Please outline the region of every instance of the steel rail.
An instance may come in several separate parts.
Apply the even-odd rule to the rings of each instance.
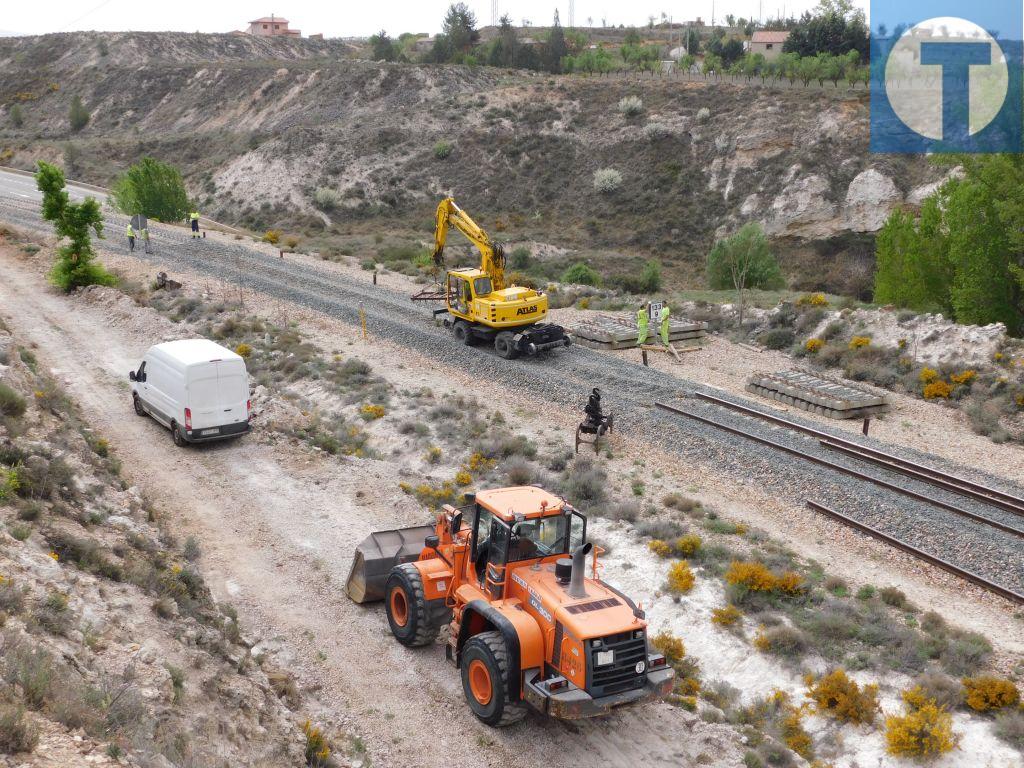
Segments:
[[[1024,605],[1024,595],[995,583],[972,571],[964,569],[936,556],[923,551],[904,541],[811,500],[806,500],[808,508],[832,518],[856,530],[957,576],[984,589],[1020,605]]]
[[[906,475],[963,496],[983,502],[1020,516],[1024,516],[1024,499],[1014,503],[988,493],[999,493],[990,488],[984,491],[960,484],[960,479],[937,470],[919,465],[920,469],[905,465],[898,458],[873,449],[867,449],[854,443],[832,439],[820,439],[819,443],[824,447],[882,467],[887,470]],[[1008,494],[1000,494],[1005,497],[1012,499]],[[971,484],[983,488],[978,484]]]
[[[860,444],[771,414],[711,395],[697,392],[696,396],[702,400],[818,438],[825,447],[857,454],[857,458],[877,463],[894,472],[898,472],[938,486],[950,491],[1000,508],[1024,516],[1024,499],[1003,492],[985,485]]]
[[[729,426],[657,401],[656,406],[669,412],[686,417],[762,444],[819,465],[910,497],[927,504],[944,509],[982,524],[990,526],[1009,534],[1024,538],[1024,531],[984,516],[960,508],[954,505],[900,486],[831,461],[753,434],[735,427]]]

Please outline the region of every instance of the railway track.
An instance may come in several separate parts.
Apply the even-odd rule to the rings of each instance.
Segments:
[[[816,502],[807,500],[808,508],[838,521],[847,526],[898,549],[984,589],[1020,605],[1024,605],[1024,595],[995,583],[972,571],[960,567],[948,561],[926,552],[901,539],[885,533],[873,527]]]
[[[693,396],[701,400],[817,438],[818,445],[852,459],[862,461],[871,467],[903,475],[1011,513],[1024,517],[1024,500],[994,488],[831,435],[827,433],[744,405],[696,391]],[[744,438],[784,453],[916,500],[946,510],[978,524],[991,527],[1016,537],[1024,538],[1024,529],[993,519],[872,474],[864,472],[753,433],[662,402],[655,402],[656,406],[665,411]],[[805,500],[808,508],[957,576],[962,579],[1020,605],[1024,605],[1024,595],[906,541],[815,501]]]
[[[704,401],[818,438],[822,446],[858,459],[881,466],[888,470],[909,476],[952,492],[991,505],[1020,516],[1024,517],[1024,499],[1006,493],[982,484],[875,449],[827,433],[741,404],[697,391],[694,396]]]

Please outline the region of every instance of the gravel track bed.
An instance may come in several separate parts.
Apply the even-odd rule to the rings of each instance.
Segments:
[[[719,467],[723,476],[742,484],[760,486],[773,495],[800,504],[811,498],[1015,591],[1024,592],[1024,547],[1020,538],[944,510],[714,428],[653,408],[658,400],[905,487],[1024,530],[1022,517],[826,450],[809,437],[694,399],[679,400],[699,390],[722,397],[723,392],[673,378],[671,385],[659,371],[579,346],[517,361],[503,361],[488,347],[456,346],[447,331],[435,325],[427,307],[413,304],[405,294],[344,277],[330,271],[277,258],[241,245],[213,240],[192,240],[185,230],[158,226],[153,228],[155,254],[133,254],[171,273],[177,265],[357,324],[361,305],[365,310],[369,332],[433,358],[440,364],[469,372],[482,382],[494,381],[570,411],[579,411],[591,387],[599,387],[615,415],[617,429],[638,434],[681,458]],[[866,439],[861,442],[1024,497],[1024,488],[929,455]],[[14,226],[51,233],[39,217],[37,204],[0,198],[0,214]],[[125,240],[115,234],[99,247],[127,255]],[[108,213],[108,232],[119,233],[126,218]],[[786,418],[811,425],[790,412]],[[849,434],[836,430],[835,435],[849,440]]]

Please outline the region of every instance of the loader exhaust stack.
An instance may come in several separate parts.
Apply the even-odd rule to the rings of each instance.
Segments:
[[[575,550],[572,557],[572,568],[569,586],[567,591],[568,595],[574,598],[583,598],[587,596],[584,583],[585,560],[592,550],[593,544],[588,542]]]

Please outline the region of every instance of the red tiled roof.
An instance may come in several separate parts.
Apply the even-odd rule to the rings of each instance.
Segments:
[[[289,24],[288,20],[280,17],[264,17],[249,22],[249,24],[260,23],[274,23]]]
[[[751,43],[783,43],[788,39],[790,32],[786,31],[755,31],[752,36]]]

